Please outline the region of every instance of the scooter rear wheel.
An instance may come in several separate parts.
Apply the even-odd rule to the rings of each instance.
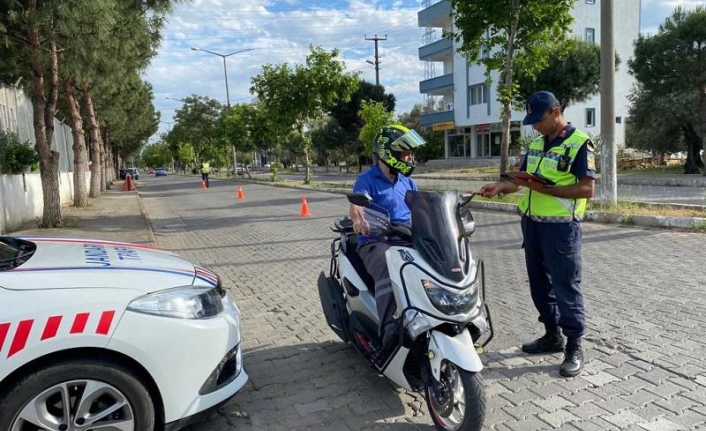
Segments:
[[[452,362],[446,361],[442,365],[440,379],[438,383],[438,388],[434,388],[431,383],[427,384],[426,391],[427,404],[433,420],[437,428],[444,431],[480,431],[484,422],[485,412],[485,391],[482,376],[478,373],[474,373],[461,369]]]

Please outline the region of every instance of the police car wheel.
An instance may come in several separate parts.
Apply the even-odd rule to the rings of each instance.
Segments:
[[[97,360],[74,360],[55,364],[24,376],[4,390],[0,395],[0,430],[21,431],[50,430],[54,431],[98,429],[118,429],[126,431],[152,431],[155,426],[155,416],[154,405],[148,391],[135,374],[120,364]]]

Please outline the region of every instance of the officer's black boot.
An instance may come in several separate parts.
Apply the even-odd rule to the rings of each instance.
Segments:
[[[581,373],[584,363],[584,358],[581,343],[581,338],[569,338],[567,341],[564,360],[560,368],[560,375],[566,377],[573,377],[578,375]]]
[[[522,351],[530,354],[553,353],[564,351],[564,340],[562,335],[558,326],[555,325],[545,324],[546,331],[545,335],[536,340],[522,345]]]

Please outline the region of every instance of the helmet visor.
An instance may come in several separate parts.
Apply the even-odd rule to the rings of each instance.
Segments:
[[[414,149],[420,146],[425,144],[427,142],[414,130],[410,130],[404,134],[394,141],[391,144],[390,148],[394,151],[405,152],[414,151]]]

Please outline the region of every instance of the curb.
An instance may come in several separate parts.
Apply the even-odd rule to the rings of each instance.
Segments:
[[[662,228],[677,229],[702,229],[706,227],[706,218],[684,217],[647,216],[637,215],[625,215],[614,213],[587,210],[584,217],[584,222],[590,222],[606,224],[618,224],[628,226],[636,226]],[[515,213],[517,212],[517,205],[513,204],[479,201],[471,202],[471,207],[488,210]]]

